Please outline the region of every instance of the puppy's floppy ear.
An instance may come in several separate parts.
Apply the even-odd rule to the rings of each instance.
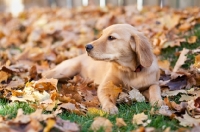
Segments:
[[[151,50],[152,50],[151,44],[147,37],[145,37],[142,33],[138,32],[134,32],[133,34],[132,32],[132,39],[134,39],[135,43],[135,47],[136,52],[138,59],[140,63],[143,67],[147,67],[151,66],[151,65],[153,61],[153,54]],[[134,46],[130,46],[133,48]]]

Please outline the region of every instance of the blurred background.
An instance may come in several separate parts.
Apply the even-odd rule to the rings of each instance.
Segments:
[[[0,11],[2,12],[7,11],[5,12],[10,12],[15,15],[16,15],[20,12],[31,7],[67,7],[69,8],[83,6],[91,5],[95,5],[103,7],[106,5],[107,5],[111,4],[115,6],[130,5],[137,5],[138,10],[142,9],[143,6],[146,6],[150,5],[150,6],[154,5],[158,5],[162,7],[165,6],[169,6],[175,8],[184,8],[194,6],[200,6],[200,0],[0,0]]]

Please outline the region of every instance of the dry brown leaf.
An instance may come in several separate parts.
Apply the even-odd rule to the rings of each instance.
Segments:
[[[3,81],[7,81],[7,80],[10,75],[10,74],[6,72],[1,70],[0,73],[0,83]]]
[[[175,115],[174,116],[173,111],[169,110],[169,107],[165,105],[161,106],[161,108],[159,110],[159,114],[166,116],[172,117],[172,119]]]
[[[40,103],[46,111],[53,111],[53,109],[57,106],[58,102],[59,101],[54,100],[56,101],[52,101],[51,99],[47,99],[47,100],[40,102]]]
[[[11,130],[10,131],[10,126],[6,124],[2,123],[0,123],[0,131],[3,132],[10,132]]]
[[[85,115],[85,113],[81,111],[81,109],[76,108],[75,104],[69,103],[64,103],[60,105],[59,104],[58,109],[61,109],[62,108],[74,113],[78,114],[79,115]]]
[[[128,125],[124,122],[123,118],[116,118],[116,125],[119,127],[127,126]]]
[[[23,88],[24,87],[26,82],[25,83],[25,79],[20,78],[16,76],[16,77],[11,78],[13,79],[13,80],[9,82],[9,84],[5,87],[9,89],[10,87],[11,89],[18,88],[16,89]],[[13,91],[12,90],[12,92],[13,92]],[[15,95],[14,94],[14,96],[15,96]]]
[[[191,24],[186,22],[186,23],[183,24],[179,26],[179,30],[182,31],[187,31],[191,28]]]
[[[195,98],[195,96],[183,95],[185,94],[181,95],[181,99],[180,97],[179,101],[188,101],[196,99]]]
[[[14,118],[13,122],[16,123],[20,123],[25,124],[31,121],[31,117],[28,115],[24,115],[24,113],[22,109],[21,108],[19,109],[18,110],[16,118]]]
[[[187,94],[187,91],[185,90],[175,90],[173,91],[166,91],[162,92],[162,96],[166,97],[175,96],[180,93],[181,93]]]
[[[195,98],[194,102],[194,106],[198,108],[200,108],[200,97],[196,97],[198,98]]]
[[[152,121],[150,120],[148,120],[148,116],[143,113],[145,112],[143,112],[139,114],[134,114],[133,116],[132,123],[134,124],[146,126],[147,125]]]
[[[72,111],[76,109],[76,108],[75,104],[69,103],[64,103],[60,105],[59,104],[59,108],[63,108],[67,110]]]
[[[37,61],[45,59],[44,58],[44,49],[42,49],[38,47],[34,47],[30,48],[27,48],[23,53],[16,57],[16,60],[26,60],[27,59],[33,61]]]
[[[179,120],[180,123],[179,124],[185,127],[190,126],[188,127],[197,126],[200,124],[200,119],[196,119],[191,117],[192,116],[189,116],[187,112],[183,115],[183,118],[175,116],[177,117],[174,117],[178,120]]]
[[[103,128],[105,132],[112,132],[112,128],[113,124],[110,122],[111,121],[103,117],[96,117],[91,125],[90,129],[91,127],[91,130],[96,131],[97,131],[101,128]]]
[[[43,128],[39,121],[34,119],[31,119],[31,122],[25,127],[25,131],[29,131],[36,132],[41,131]]]
[[[64,132],[79,132],[80,130],[79,126],[75,123],[71,122],[68,120],[64,120],[59,117],[58,118],[57,116],[56,121],[55,127],[60,130]]]
[[[200,107],[199,109],[200,103],[200,97],[197,97],[196,99],[188,101],[187,103],[188,103],[187,107],[187,111],[190,116],[197,119],[200,119]]]
[[[32,119],[35,119],[39,121],[44,121],[48,119],[56,117],[52,114],[45,114],[41,113],[44,111],[41,109],[35,109],[37,110],[29,115]]]
[[[46,91],[53,90],[57,90],[57,86],[58,80],[56,79],[51,78],[53,79],[43,79],[45,78],[41,79],[35,82],[33,86],[35,86],[33,87],[39,91],[48,90]]]

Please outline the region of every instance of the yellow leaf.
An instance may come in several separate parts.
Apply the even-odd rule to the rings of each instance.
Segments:
[[[148,123],[151,123],[149,122],[150,120],[147,120],[148,119],[148,116],[144,114],[144,112],[139,114],[134,114],[132,122],[133,124],[137,124],[137,125],[143,125],[143,126],[146,126]],[[147,120],[147,121],[146,120]]]
[[[103,116],[107,113],[103,111],[103,110],[95,108],[96,107],[89,107],[88,110],[88,114],[96,115]]]
[[[199,68],[200,68],[200,55],[199,53],[196,57],[195,55],[195,60],[194,67]]]
[[[127,126],[128,125],[124,122],[123,118],[116,118],[116,125],[119,127]]]
[[[170,62],[167,60],[158,60],[158,64],[160,68],[169,70],[170,66]]]
[[[48,132],[53,128],[55,124],[55,120],[51,119],[48,119],[47,122],[47,126],[45,127],[43,132]]]
[[[189,41],[187,42],[191,44],[196,42],[197,40],[197,36],[193,36],[189,37],[187,41]]]

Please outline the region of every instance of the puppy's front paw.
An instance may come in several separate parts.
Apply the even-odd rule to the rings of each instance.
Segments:
[[[114,104],[110,103],[111,104],[107,104],[102,107],[103,111],[104,111],[110,114],[118,114],[118,109]]]

